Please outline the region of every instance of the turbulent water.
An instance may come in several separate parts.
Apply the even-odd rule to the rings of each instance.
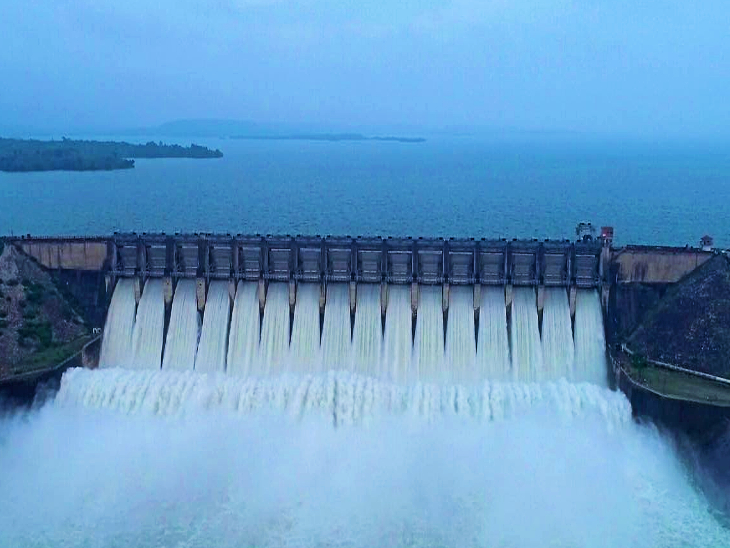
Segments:
[[[142,369],[146,368],[159,369],[161,365],[164,336],[164,322],[165,310],[162,280],[149,280],[145,285],[138,308],[132,337],[133,357],[131,361],[131,366]]]
[[[117,285],[113,294],[108,312],[104,330],[104,335],[100,358],[100,367],[109,367],[126,365],[131,358],[133,348],[132,343],[136,312],[136,304],[133,281],[128,279],[121,279]]]
[[[487,287],[481,288],[481,302],[479,316],[479,330],[477,352],[477,363],[479,368],[483,373],[483,378],[504,381],[512,378],[510,359],[510,352],[507,328],[505,301],[505,291],[503,287]]]
[[[196,285],[194,280],[180,280],[175,290],[163,361],[163,369],[172,369],[185,370],[193,368],[199,339],[200,319],[197,309],[196,292]]]
[[[233,374],[245,375],[250,373],[257,357],[260,333],[259,317],[258,284],[254,282],[246,282],[240,281],[237,286],[229,336],[227,363],[227,371]]]
[[[511,308],[511,329],[510,333],[513,379],[524,382],[531,382],[543,378],[543,363],[537,312],[535,291],[531,288],[514,288],[513,298]]]
[[[626,397],[605,387],[606,367],[600,299],[596,291],[578,291],[573,331],[566,290],[547,290],[540,328],[535,290],[516,287],[507,317],[504,288],[481,287],[477,338],[473,288],[451,287],[446,315],[441,287],[420,287],[414,341],[410,286],[388,286],[385,328],[382,334],[381,285],[358,285],[352,341],[348,284],[329,284],[320,345],[320,285],[299,284],[289,344],[289,284],[269,283],[261,330],[257,283],[238,283],[232,314],[228,282],[210,283],[198,349],[193,351],[199,324],[194,284],[180,282],[175,291],[162,370],[159,365],[160,314],[165,315],[161,287],[149,282],[137,307],[133,285],[121,280],[112,299],[102,352],[106,368],[67,370],[54,398],[34,410],[0,418],[0,546],[113,546],[158,547],[321,546],[486,547],[515,548],[572,547],[662,548],[730,546],[729,533],[670,441],[652,426],[634,422]],[[142,370],[132,367],[147,352],[153,365]],[[185,354],[195,356],[195,371],[178,361]]]
[[[224,281],[213,281],[210,285],[206,302],[201,335],[195,362],[195,369],[204,372],[225,371],[231,307],[230,307],[229,284]]]
[[[544,375],[549,378],[573,378],[574,348],[570,309],[568,295],[565,288],[545,288],[541,339],[542,345]]]
[[[653,428],[632,422],[628,403],[622,395],[594,385],[562,382],[542,384],[482,383],[471,388],[417,383],[404,387],[345,372],[308,376],[276,376],[260,379],[191,372],[108,369],[93,371],[77,369],[66,372],[56,400],[33,412],[0,420],[0,546],[134,546],[140,548],[164,546],[369,546],[636,547],[726,546],[729,537],[677,458],[671,444]]]

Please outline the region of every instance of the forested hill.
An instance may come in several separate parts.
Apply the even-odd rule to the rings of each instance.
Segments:
[[[16,172],[62,170],[79,171],[126,169],[134,168],[134,158],[219,158],[224,155],[220,151],[193,144],[187,147],[150,142],[143,144],[132,144],[124,142],[73,140],[65,138],[59,141],[22,140],[0,138],[0,171]]]

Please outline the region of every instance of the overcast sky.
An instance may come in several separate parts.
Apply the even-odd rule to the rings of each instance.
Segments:
[[[712,0],[697,3],[686,0],[359,0],[17,0],[3,2],[0,36],[0,126],[70,127],[124,127],[152,125],[179,118],[232,118],[268,122],[304,122],[354,128],[374,125],[440,127],[464,126],[653,135],[727,135],[730,131],[730,1]]]

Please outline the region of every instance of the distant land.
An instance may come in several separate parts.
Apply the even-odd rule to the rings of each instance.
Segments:
[[[65,139],[48,141],[0,138],[0,171],[13,172],[49,171],[57,170],[76,171],[91,171],[125,169],[134,168],[134,158],[219,158],[223,156],[222,152],[193,144],[187,147],[150,142],[143,144],[132,144],[124,142],[79,140]]]
[[[414,137],[380,136],[368,137],[361,134],[353,133],[346,133],[342,134],[334,133],[322,133],[322,134],[260,135],[236,135],[230,138],[235,139],[266,140],[300,140],[336,142],[341,141],[379,141],[409,143],[416,143],[425,142],[426,138]]]
[[[301,124],[261,124],[250,121],[219,119],[188,119],[168,122],[158,126],[133,129],[117,132],[122,135],[154,136],[184,138],[189,136],[260,140],[309,140],[334,142],[341,141],[377,141],[411,143],[418,143],[426,141],[423,137],[401,136],[367,136],[361,133],[324,130],[321,126]]]

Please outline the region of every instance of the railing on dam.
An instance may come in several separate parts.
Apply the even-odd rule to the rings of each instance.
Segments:
[[[119,277],[204,277],[210,279],[240,279],[245,280],[355,282],[373,283],[470,284],[534,286],[538,285],[592,287],[601,285],[601,241],[584,242],[521,240],[390,238],[284,236],[124,234],[110,238],[110,271]]]

